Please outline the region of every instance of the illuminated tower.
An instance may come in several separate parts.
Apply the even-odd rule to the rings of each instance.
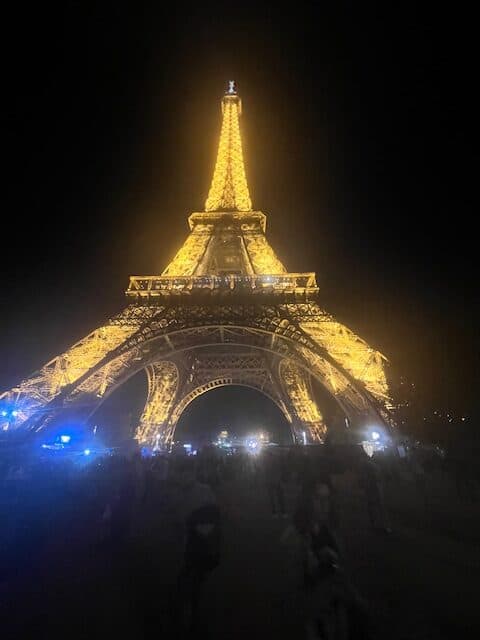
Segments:
[[[351,424],[390,423],[390,402],[384,368],[385,358],[320,307],[314,272],[288,272],[266,239],[266,214],[253,209],[246,177],[240,132],[241,99],[232,80],[222,99],[222,125],[214,174],[203,212],[194,212],[188,218],[190,233],[162,275],[132,276],[126,293],[128,304],[124,310],[0,397],[2,428],[40,431],[67,413],[85,421],[113,391],[142,369],[148,377],[148,393],[136,434],[140,442],[170,446],[179,417],[192,400],[211,389],[226,385],[243,385],[259,390],[277,404],[290,424],[294,439],[321,442],[325,433],[324,420],[313,394],[313,379],[327,391]]]

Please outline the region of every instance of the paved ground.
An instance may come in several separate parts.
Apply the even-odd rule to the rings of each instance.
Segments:
[[[480,608],[477,601],[480,576],[478,505],[460,503],[441,486],[430,488],[426,502],[411,488],[386,490],[394,533],[385,537],[370,532],[363,504],[363,498],[347,475],[336,479],[340,500],[340,534],[347,566],[353,582],[369,603],[374,620],[376,638],[395,640],[466,639],[477,637],[480,630]],[[3,638],[50,638],[142,637],[176,637],[168,614],[181,555],[180,534],[173,514],[149,504],[148,510],[139,518],[128,549],[99,550],[86,544],[80,517],[56,537],[62,544],[52,544],[36,567],[33,562],[30,572],[3,592],[2,610]],[[301,624],[296,613],[291,568],[281,537],[290,521],[274,518],[269,514],[265,489],[261,483],[223,485],[218,493],[224,514],[223,561],[208,580],[202,602],[202,627],[204,636],[213,640],[245,638],[302,638]]]

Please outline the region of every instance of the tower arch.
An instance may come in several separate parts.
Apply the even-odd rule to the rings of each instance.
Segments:
[[[175,431],[182,415],[189,405],[199,397],[215,389],[227,386],[232,386],[248,388],[256,390],[274,403],[282,413],[287,423],[292,427],[292,418],[283,402],[279,398],[275,398],[258,384],[249,384],[240,381],[234,377],[228,378],[218,378],[198,386],[187,395],[183,397],[176,407],[172,415],[171,430],[168,435],[167,442],[171,442],[175,436]],[[292,442],[294,435],[292,430]]]
[[[38,431],[45,428],[60,414],[71,411],[87,416],[116,388],[141,369],[146,369],[149,380],[149,393],[138,431],[139,439],[149,439],[154,430],[169,424],[175,405],[193,391],[185,387],[185,364],[196,349],[217,358],[217,371],[210,374],[212,380],[224,377],[221,362],[226,353],[233,360],[242,349],[244,360],[261,356],[271,377],[272,397],[280,397],[294,423],[306,425],[313,440],[320,441],[324,432],[321,415],[312,398],[311,380],[315,379],[331,394],[349,417],[371,416],[393,426],[384,356],[320,307],[315,272],[289,272],[266,239],[266,214],[253,207],[246,179],[239,121],[241,102],[234,82],[222,98],[222,126],[214,174],[204,211],[192,213],[188,218],[190,234],[161,275],[131,276],[126,295],[129,303],[124,310],[11,389],[0,394],[0,429],[9,430]]]
[[[292,425],[288,421],[276,402],[259,390],[245,385],[233,385],[214,386],[196,397],[186,406],[179,417],[174,434],[174,443],[190,443],[194,449],[216,441],[218,437],[228,437],[233,446],[243,444],[252,437],[267,437],[270,442],[283,445],[291,445],[293,441]]]
[[[358,388],[347,372],[328,359],[328,355],[319,353],[314,343],[306,347],[299,333],[291,330],[287,323],[282,324],[283,334],[254,326],[236,325],[214,325],[187,327],[164,334],[163,328],[155,335],[149,335],[145,342],[135,344],[112,359],[108,359],[88,375],[84,376],[64,394],[60,401],[53,401],[40,413],[36,412],[30,421],[29,428],[35,430],[45,428],[56,415],[66,412],[72,412],[86,417],[92,414],[113,391],[142,369],[146,369],[150,376],[149,398],[163,411],[168,405],[168,411],[173,410],[174,396],[189,387],[187,382],[177,380],[176,384],[162,390],[169,396],[158,401],[158,390],[153,387],[154,372],[167,364],[186,375],[185,362],[189,355],[203,350],[209,357],[218,357],[225,355],[230,359],[240,352],[244,359],[259,353],[265,354],[264,368],[269,370],[271,388],[277,389],[270,396],[281,398],[293,423],[297,417],[299,427],[315,421],[306,419],[299,406],[299,400],[291,392],[292,384],[286,386],[285,373],[288,364],[290,375],[294,374],[303,389],[312,375],[334,398],[352,421],[368,415],[377,421],[382,419],[375,401],[365,389]],[[168,419],[159,420],[157,412],[156,418],[149,423],[152,430],[156,424],[157,433],[160,423],[167,434],[162,439],[166,444],[170,439],[171,425]],[[317,437],[311,431],[310,440],[320,441],[325,429],[316,425]],[[215,372],[221,371],[225,374],[227,367],[217,363]],[[144,411],[145,416],[154,414],[151,403]],[[236,367],[239,371],[248,369],[244,363]],[[144,419],[141,432],[147,434]]]

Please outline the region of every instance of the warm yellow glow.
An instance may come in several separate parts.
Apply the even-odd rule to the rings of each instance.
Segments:
[[[242,273],[246,275],[278,275],[287,273],[286,269],[273,250],[266,237],[262,227],[263,220],[257,216],[245,221],[245,217],[233,221],[227,230],[225,221],[218,216],[209,224],[200,221],[200,214],[195,214],[193,229],[174,258],[163,272],[161,276],[182,277],[214,275],[215,271],[211,268],[213,258],[218,255],[217,250],[224,240],[239,238],[238,253],[238,260]],[[213,214],[202,214],[207,217]],[[248,216],[244,213],[236,215]]]
[[[106,396],[108,391],[112,389],[131,364],[132,357],[131,353],[127,352],[119,356],[110,360],[102,367],[96,370],[75,388],[69,399],[70,402],[77,400],[81,396],[87,394],[100,400]]]
[[[40,370],[11,390],[2,394],[0,399],[9,399],[14,401],[18,411],[15,427],[19,426],[33,414],[54,399],[62,390],[66,386],[74,383],[135,332],[139,327],[133,323],[129,326],[116,324],[112,322],[95,330],[68,350],[45,364]],[[108,370],[103,372],[104,377],[99,380],[96,391],[100,393],[104,392],[108,381]]]
[[[256,274],[279,274],[286,273],[286,269],[277,257],[275,253],[262,232],[250,233],[244,232],[243,236],[246,248]]]
[[[326,389],[334,396],[343,396],[347,395],[348,389],[348,382],[343,374],[336,369],[333,365],[318,354],[310,349],[299,345],[298,350],[309,366],[309,369],[317,375],[321,380]]]
[[[257,295],[264,293],[282,296],[307,295],[311,298],[318,293],[314,272],[306,273],[286,273],[274,275],[267,274],[263,275],[258,274],[250,275],[227,273],[213,275],[183,276],[176,275],[162,276],[131,276],[129,287],[126,292],[127,296],[137,300],[157,298],[161,296],[167,298],[184,293],[190,295],[207,290],[230,294],[237,292],[243,293],[247,292]]]
[[[348,415],[386,414],[391,405],[385,373],[385,357],[323,311],[316,302],[318,291],[314,272],[288,273],[266,238],[266,217],[261,211],[253,211],[246,179],[239,125],[241,103],[232,81],[222,101],[223,118],[215,169],[204,212],[192,213],[189,219],[191,233],[161,276],[131,276],[127,295],[134,303],[14,388],[0,395],[0,400],[15,408],[14,420],[7,419],[6,428],[19,426],[32,417],[29,427],[49,411],[53,414],[74,403],[90,412],[117,386],[142,367],[146,368],[149,386],[148,396],[136,435],[140,442],[164,445],[172,442],[176,424],[185,407],[199,395],[219,386],[237,384],[258,389],[277,404],[289,422],[303,425],[313,441],[323,441],[325,425],[312,393],[311,378],[317,378]],[[205,354],[196,353],[194,362],[185,354],[200,345],[205,347]],[[268,357],[257,354],[258,341]],[[242,345],[242,351],[234,351],[237,343]],[[217,343],[222,347],[217,353],[213,347]]]
[[[309,378],[306,372],[291,361],[284,360],[281,364],[280,371],[280,375],[286,392],[292,404],[297,417],[304,428],[310,432],[310,439],[313,441],[323,441],[326,430],[322,415],[314,399]]]
[[[205,206],[205,211],[251,211],[252,207],[245,174],[239,125],[240,101],[238,95],[225,95],[222,101],[223,119],[216,163],[212,182]]]
[[[300,326],[316,343],[325,348],[333,359],[356,379],[362,382],[367,390],[378,400],[385,404],[389,404],[390,400],[384,368],[386,358],[379,352],[375,350],[346,327],[325,314],[324,320],[317,322],[301,322]],[[334,386],[339,383],[333,377],[332,382]]]
[[[164,271],[162,275],[189,276],[194,275],[212,237],[213,229],[213,225],[201,224],[196,224],[194,229],[187,238],[182,246],[173,259]]]
[[[146,369],[148,377],[148,396],[135,437],[140,443],[156,444],[156,435],[162,436],[168,420],[169,412],[173,404],[178,382],[178,369],[174,363],[166,361],[161,361],[147,367]]]

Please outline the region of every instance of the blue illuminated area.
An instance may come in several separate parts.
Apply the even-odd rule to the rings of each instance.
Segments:
[[[53,444],[63,446],[69,448],[78,448],[83,450],[86,446],[89,446],[89,442],[92,437],[92,434],[88,428],[82,423],[70,423],[61,425],[52,430],[46,431],[45,436],[47,444]]]
[[[19,411],[14,407],[3,404],[0,410],[0,421],[1,427],[3,431],[7,431],[11,425],[11,423],[15,421],[19,414]]]
[[[58,458],[69,458],[78,462],[85,461],[101,456],[109,454],[110,450],[103,445],[101,441],[97,436],[96,429],[92,430],[83,423],[73,423],[60,425],[52,431],[46,431],[43,442],[39,445],[43,456]]]
[[[14,418],[18,416],[18,410],[14,409],[5,409],[5,408],[1,410],[1,416],[9,418],[12,417]]]

